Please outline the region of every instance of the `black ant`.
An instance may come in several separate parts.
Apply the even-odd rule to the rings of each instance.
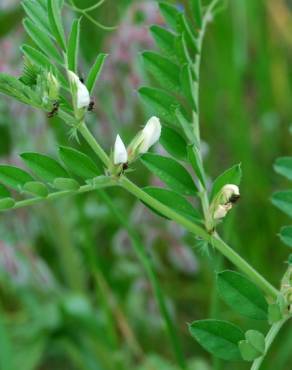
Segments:
[[[53,105],[53,109],[47,114],[47,117],[50,118],[54,117],[57,113],[59,108],[59,101],[54,101]]]
[[[94,98],[93,100],[92,98],[88,106],[87,110],[90,112],[92,112],[94,110],[95,104]]]
[[[229,201],[230,203],[234,204],[240,199],[240,195],[233,194],[230,198]]]

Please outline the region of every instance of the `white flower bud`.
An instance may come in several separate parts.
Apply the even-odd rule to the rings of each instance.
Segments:
[[[125,146],[122,140],[119,135],[117,135],[114,147],[114,164],[117,165],[127,163],[128,159],[128,154]]]
[[[211,204],[210,208],[210,212],[214,220],[219,220],[225,217],[228,212],[233,206],[234,203],[239,199],[240,195],[239,189],[237,185],[231,184],[225,184],[221,189]]]
[[[158,118],[154,116],[149,119],[141,133],[141,134],[140,138],[141,142],[139,146],[139,154],[142,154],[147,152],[151,146],[152,146],[159,140],[161,133],[161,126],[159,118]]]
[[[224,205],[219,204],[215,210],[213,216],[214,219],[217,220],[224,218],[228,212],[232,207],[232,205],[233,204],[229,203]]]
[[[82,83],[79,78],[74,72],[70,71],[68,71],[69,80],[73,88],[72,90],[76,95],[75,97],[76,101],[76,105],[77,109],[81,109],[89,106],[90,102],[90,95],[88,90],[85,84]]]
[[[232,198],[236,199],[240,197],[240,194],[238,186],[233,184],[227,184],[223,186],[221,190],[221,202],[224,203],[230,202],[232,199]]]

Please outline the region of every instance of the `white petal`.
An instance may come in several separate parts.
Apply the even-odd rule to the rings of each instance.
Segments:
[[[239,187],[237,185],[231,184],[227,184],[225,185],[224,185],[222,189],[224,192],[228,192],[232,195],[240,195],[239,191]]]
[[[238,186],[233,184],[227,184],[223,186],[220,192],[221,194],[221,203],[225,203],[229,202],[232,196],[236,196],[239,197],[239,195],[240,195]]]
[[[148,151],[150,147],[154,145],[159,139],[161,134],[161,126],[159,118],[158,118],[154,116],[149,119],[141,133],[142,137],[142,142],[139,148],[139,153],[144,153]]]
[[[80,81],[79,81],[77,93],[77,108],[79,109],[84,108],[89,106],[90,102],[90,97],[89,92],[86,86]]]
[[[69,80],[71,84],[76,84],[77,86],[78,82],[79,81],[80,81],[78,76],[73,72],[69,70],[68,69],[68,74]]]
[[[68,71],[68,75],[69,77],[70,83],[75,85],[76,87],[77,94],[76,99],[77,108],[79,109],[84,108],[89,106],[90,102],[90,95],[88,90],[86,86],[81,82],[79,78],[74,72],[70,71]]]
[[[221,219],[225,217],[228,212],[232,207],[232,205],[233,204],[229,203],[225,205],[218,205],[217,209],[215,210],[214,215],[213,214],[214,219]]]
[[[114,147],[114,164],[116,165],[120,164],[127,163],[128,159],[128,156],[126,148],[122,140],[119,135],[117,135]]]

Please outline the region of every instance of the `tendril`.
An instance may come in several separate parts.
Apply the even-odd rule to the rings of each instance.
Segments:
[[[73,10],[80,13],[89,20],[95,25],[100,28],[106,31],[111,31],[117,29],[117,26],[108,26],[104,25],[96,20],[90,15],[88,13],[93,11],[95,10],[105,3],[106,0],[101,0],[94,5],[86,8],[81,8],[77,7],[74,1],[75,0],[70,0],[68,1],[70,2],[65,4]]]

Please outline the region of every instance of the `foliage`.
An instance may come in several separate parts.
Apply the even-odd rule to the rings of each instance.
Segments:
[[[276,288],[248,263],[250,252],[257,256],[256,266],[262,271],[259,242],[262,231],[256,229],[252,236],[242,232],[242,225],[232,221],[232,216],[225,217],[239,197],[237,190],[243,181],[244,197],[260,196],[260,201],[267,198],[267,184],[264,169],[253,161],[242,107],[230,114],[235,122],[232,129],[226,127],[231,154],[220,143],[222,137],[209,121],[222,121],[224,103],[217,107],[213,78],[209,79],[209,65],[218,68],[217,82],[223,79],[229,91],[228,110],[241,91],[238,75],[243,76],[246,50],[240,50],[234,40],[236,72],[223,65],[226,57],[226,21],[221,14],[213,36],[220,41],[220,57],[208,43],[206,55],[202,54],[202,45],[207,29],[222,8],[221,0],[206,1],[194,0],[183,1],[184,7],[171,2],[158,2],[160,17],[149,29],[156,49],[142,52],[139,73],[146,82],[137,92],[147,114],[158,116],[163,128],[159,140],[163,148],[159,154],[148,152],[154,141],[147,146],[147,152],[140,150],[146,134],[145,129],[135,134],[137,127],[125,131],[130,143],[126,149],[128,161],[115,163],[115,148],[104,127],[94,136],[88,128],[95,120],[91,110],[97,105],[99,119],[112,115],[107,91],[98,90],[100,101],[96,102],[92,97],[109,59],[104,51],[96,56],[91,40],[114,28],[99,22],[95,17],[113,4],[102,1],[92,4],[78,1],[22,0],[25,16],[23,26],[29,39],[20,48],[24,58],[23,74],[18,77],[5,73],[0,73],[0,93],[44,113],[50,123],[46,130],[55,134],[54,142],[47,151],[34,143],[34,138],[26,135],[30,141],[20,156],[25,169],[14,156],[12,163],[0,165],[0,211],[13,211],[39,203],[32,211],[22,211],[42,226],[43,232],[36,231],[32,238],[41,249],[40,255],[51,268],[37,268],[31,255],[25,257],[39,282],[36,287],[29,284],[22,286],[5,274],[1,279],[0,363],[4,370],[45,368],[92,369],[140,369],[209,369],[209,362],[190,359],[200,351],[190,335],[213,357],[214,367],[231,369],[235,360],[239,369],[248,368],[250,361],[253,370],[259,369],[266,357],[274,339],[291,315],[291,256],[280,287]],[[153,219],[159,233],[169,223],[171,228],[160,243],[169,255],[184,243],[193,246],[195,237],[197,243],[204,246],[205,255],[199,257],[202,271],[195,291],[191,283],[184,289],[185,281],[165,262],[157,241],[150,250],[146,245],[153,231],[149,225],[144,228],[145,219],[136,221],[134,212],[126,192],[154,212]],[[287,215],[292,216],[292,190],[283,190],[273,193],[272,203]],[[142,295],[136,291],[140,279],[145,280],[144,271],[151,286],[150,299],[154,298],[157,324],[147,309],[148,289]],[[190,324],[188,337],[184,314],[174,314],[173,304],[178,298],[182,303],[189,288],[188,321],[196,320]],[[291,180],[291,157],[281,157],[275,161],[275,172]],[[210,310],[211,319],[205,319],[209,290],[204,287],[204,275],[215,279],[214,302]],[[255,227],[258,210],[246,205],[240,207],[237,214],[240,219],[252,218],[251,227]],[[257,5],[232,5],[235,27],[242,16],[242,8],[258,14]],[[213,161],[206,160],[201,131],[209,137],[212,150],[216,155]],[[279,237],[288,247],[292,246],[292,226],[283,226]],[[220,253],[241,271],[221,270]],[[243,259],[228,241],[244,245],[247,237],[249,242]],[[126,247],[122,252],[122,231],[136,254],[131,255]],[[205,168],[219,175],[212,182]],[[258,74],[266,70],[255,65],[253,71]],[[224,216],[216,217],[216,211],[224,208]],[[155,186],[150,185],[149,172],[154,176]],[[17,314],[21,313],[14,324],[14,302]],[[107,244],[116,244],[116,250],[105,248]],[[217,295],[221,297],[227,308],[227,315]],[[122,1],[120,7],[125,8],[132,2]],[[3,213],[3,221],[9,223],[8,213]],[[267,264],[267,268],[278,272],[282,270]],[[202,302],[202,307],[194,308],[194,301]],[[263,224],[268,217],[259,211]],[[188,246],[189,260],[195,257]],[[107,97],[107,106],[102,103],[103,95]],[[267,82],[260,82],[263,91]],[[54,253],[47,247],[56,246]],[[100,234],[96,247],[97,229]],[[245,37],[238,30],[235,35]],[[220,162],[225,155],[229,160]],[[73,12],[78,15],[71,21]],[[182,342],[182,326],[185,332]],[[217,56],[212,62],[212,53]]]

